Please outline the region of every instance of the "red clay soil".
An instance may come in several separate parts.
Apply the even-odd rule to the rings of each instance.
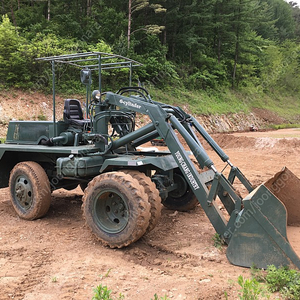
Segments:
[[[152,299],[155,293],[160,297],[166,295],[171,299],[225,299],[225,292],[229,299],[238,299],[239,288],[237,281],[238,276],[250,277],[250,269],[230,265],[226,257],[226,245],[221,250],[214,247],[213,238],[216,233],[199,205],[194,211],[184,213],[163,209],[161,220],[154,230],[129,247],[118,250],[113,250],[104,246],[96,240],[86,226],[82,216],[81,205],[82,191],[78,188],[72,191],[58,190],[53,193],[50,210],[44,218],[34,221],[24,221],[17,216],[10,202],[8,189],[0,189],[0,299],[48,300],[57,299],[92,299],[94,288],[100,284],[109,288],[116,300],[120,292],[129,300]],[[231,162],[239,167],[254,184],[258,184],[266,180],[286,166],[300,178],[300,130],[263,133],[256,132],[249,134],[215,135],[216,139],[229,155]],[[289,239],[300,256],[300,227],[293,227],[289,229]],[[223,164],[210,149],[208,152],[219,170],[223,169]],[[283,134],[282,138],[277,138],[275,134]]]

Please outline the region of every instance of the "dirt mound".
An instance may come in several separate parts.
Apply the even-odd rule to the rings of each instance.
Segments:
[[[280,124],[287,123],[289,122],[285,119],[272,112],[262,108],[253,108],[252,110],[255,115],[260,119],[270,124]]]
[[[296,138],[282,138],[284,139],[280,139],[277,144],[278,145],[282,148],[296,148],[300,149],[300,139]]]
[[[230,148],[254,148],[256,143],[256,139],[251,137],[235,136],[231,134],[214,134],[213,137],[220,147],[225,149]]]
[[[300,148],[300,138],[284,138],[262,137],[256,137],[240,136],[233,134],[214,134],[213,137],[220,147],[225,149],[238,148],[266,149],[278,149],[276,150],[285,149],[286,151],[291,150],[296,148]]]

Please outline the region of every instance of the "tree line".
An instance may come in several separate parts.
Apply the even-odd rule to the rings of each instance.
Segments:
[[[115,0],[0,0],[0,13],[3,17],[0,26],[0,82],[2,86],[7,85],[30,88],[35,87],[41,75],[50,71],[33,59],[40,57],[74,52],[95,51],[110,52],[126,56],[140,61],[145,65],[138,72],[139,81],[153,83],[160,87],[176,86],[181,85],[189,89],[213,89],[224,87],[239,89],[248,86],[259,86],[263,91],[279,87],[287,91],[298,92],[300,52],[300,8],[294,3],[281,0]],[[70,76],[61,83],[66,86],[76,84]],[[107,80],[113,85],[115,81],[115,73],[109,75]]]

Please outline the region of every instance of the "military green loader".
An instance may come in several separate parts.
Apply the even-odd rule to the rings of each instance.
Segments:
[[[32,220],[45,216],[50,206],[52,191],[59,188],[72,189],[80,185],[84,192],[83,199],[83,214],[87,224],[96,237],[111,248],[121,248],[132,244],[155,227],[160,218],[162,205],[170,209],[181,211],[188,211],[200,204],[216,231],[228,245],[227,256],[231,263],[240,266],[266,268],[271,264],[278,266],[285,265],[300,269],[300,261],[289,242],[287,236],[287,222],[295,226],[299,225],[300,208],[299,199],[300,181],[290,170],[284,169],[268,181],[254,188],[244,175],[229,159],[227,155],[204,129],[195,118],[178,107],[154,101],[145,88],[131,86],[132,68],[141,64],[133,60],[121,56],[96,52],[49,57],[38,60],[51,63],[53,78],[53,105],[54,115],[52,121],[10,121],[8,129],[6,143],[0,145],[0,188],[9,187],[12,204],[17,214],[23,219]],[[65,99],[62,120],[56,120],[55,107],[55,67],[59,64],[70,65],[81,70],[81,80],[87,87],[87,115],[83,113],[80,101],[73,99]],[[130,84],[115,92],[103,92],[101,84],[103,70],[116,69],[129,69]],[[203,147],[204,140],[215,151],[227,167],[226,175],[218,170]],[[169,151],[147,151],[141,146],[158,138],[162,138]],[[136,114],[148,115],[150,122],[142,127],[136,127]],[[99,89],[91,92],[91,73],[96,73],[99,83]],[[237,182],[247,190],[247,195],[241,196],[236,187]],[[219,209],[221,201],[225,210]]]

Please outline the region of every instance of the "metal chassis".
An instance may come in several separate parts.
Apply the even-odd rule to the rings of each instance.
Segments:
[[[52,73],[52,80],[53,102],[53,117],[54,135],[55,137],[57,132],[56,123],[56,83],[55,85],[56,77],[56,70],[55,68],[56,64],[67,64],[75,67],[81,69],[87,69],[93,71],[98,71],[98,87],[101,94],[102,88],[102,70],[106,70],[115,69],[125,68],[129,69],[129,87],[132,83],[132,71],[133,67],[142,66],[142,64],[134,60],[118,55],[101,52],[87,52],[85,53],[81,53],[64,55],[48,57],[44,57],[36,59],[38,61],[45,61],[51,63]],[[86,106],[88,107],[88,104],[90,96],[90,85],[87,86]]]
[[[152,122],[138,130],[134,131],[119,139],[110,143],[109,148],[113,150],[131,142],[135,145],[149,141],[156,136],[162,136],[181,171],[215,229],[228,243],[230,240],[231,236],[230,229],[235,222],[238,214],[242,209],[242,199],[237,193],[233,185],[234,179],[238,178],[250,193],[253,189],[252,185],[238,168],[232,165],[229,158],[217,144],[206,132],[194,117],[188,115],[178,108],[176,110],[157,102],[151,100],[147,101],[141,98],[126,97],[118,94],[111,93],[107,93],[106,99],[101,105],[109,111],[109,106],[117,106],[123,109],[130,108],[130,110],[149,116]],[[194,129],[202,135],[223,161],[229,165],[231,169],[228,178],[218,171],[204,149],[196,135]],[[203,173],[199,174],[184,148],[176,135],[175,129],[181,134],[203,170],[206,166],[209,170]],[[219,196],[230,216],[229,222],[227,222],[215,203],[216,196]],[[103,168],[110,163],[109,159],[104,162]],[[186,120],[179,120],[183,115]],[[209,181],[210,189],[206,186]],[[97,114],[95,118],[97,121]]]

